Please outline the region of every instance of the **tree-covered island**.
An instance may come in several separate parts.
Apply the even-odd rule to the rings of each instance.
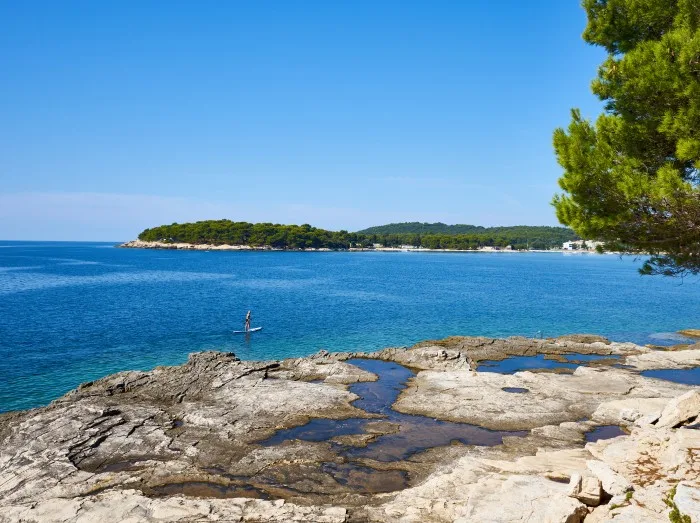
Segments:
[[[404,245],[429,249],[473,250],[485,247],[505,247],[510,246],[514,249],[548,249],[561,248],[563,242],[579,239],[571,229],[562,227],[528,226],[498,227],[483,227],[468,225],[427,224],[418,222],[385,225],[356,232],[325,230],[307,225],[285,225],[266,223],[235,222],[228,220],[208,220],[191,223],[164,225],[144,230],[138,237],[141,241],[153,242],[222,245],[235,245],[257,247],[267,246],[278,249],[323,249],[344,250],[352,248],[370,248],[377,245],[384,247],[398,247]]]

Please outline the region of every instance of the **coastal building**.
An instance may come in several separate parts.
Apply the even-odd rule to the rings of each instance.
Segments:
[[[591,251],[595,251],[598,246],[602,246],[605,244],[603,242],[588,240],[578,240],[576,241],[564,242],[562,246],[562,250],[569,251],[578,250]]]

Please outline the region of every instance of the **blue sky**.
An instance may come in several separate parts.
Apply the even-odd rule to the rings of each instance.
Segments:
[[[582,42],[585,14],[576,1],[375,1],[331,2],[206,1],[36,2],[0,2],[0,239],[127,240],[146,227],[166,223],[218,218],[312,224],[324,228],[353,230],[394,221],[438,221],[484,225],[557,224],[550,203],[560,171],[550,146],[553,129],[568,124],[570,107],[580,107],[586,116],[595,117],[602,106],[590,93],[589,84],[604,53]]]

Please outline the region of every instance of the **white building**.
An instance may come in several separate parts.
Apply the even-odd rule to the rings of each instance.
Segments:
[[[602,246],[605,244],[603,242],[588,240],[577,240],[563,243],[562,250],[568,251],[579,250],[591,251],[595,251],[598,246]]]

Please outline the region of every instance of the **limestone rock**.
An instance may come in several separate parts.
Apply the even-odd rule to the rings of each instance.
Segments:
[[[570,476],[568,496],[572,497],[577,497],[581,491],[582,476],[578,471]]]
[[[611,342],[601,337],[591,338],[572,335],[551,339],[533,339],[515,336],[503,339],[496,339],[480,337],[462,337],[456,336],[437,341],[428,341],[419,343],[410,350],[437,346],[447,350],[454,350],[462,353],[474,361],[489,360],[499,360],[509,356],[530,356],[538,354],[548,354],[555,355],[569,353],[575,353],[609,355],[614,354],[619,355],[636,354],[649,352],[649,349],[630,343],[623,343]]]
[[[130,523],[163,521],[302,522],[333,523],[343,521],[447,523],[456,521],[513,522],[638,522],[667,521],[668,509],[662,499],[677,483],[676,503],[683,512],[696,516],[700,479],[700,430],[669,428],[695,408],[691,387],[648,378],[628,370],[608,366],[580,367],[572,374],[521,372],[510,376],[469,370],[481,359],[503,359],[509,355],[616,354],[643,368],[679,368],[694,364],[693,349],[671,357],[642,347],[582,337],[541,340],[453,338],[367,354],[322,352],[312,357],[282,361],[244,362],[231,353],[209,352],[193,354],[184,365],[143,372],[123,372],[85,384],[46,407],[23,412],[0,414],[0,523],[121,521]],[[374,416],[350,405],[356,398],[347,385],[376,377],[346,362],[355,356],[382,359],[421,369],[394,405],[405,412],[504,429],[530,429],[491,447],[456,443],[415,453],[405,460],[385,462],[338,453],[344,444],[361,453],[363,444],[388,437],[400,440],[405,427],[398,419],[366,421]],[[310,419],[322,426],[329,420],[348,420],[363,431],[331,442],[288,439],[278,444],[266,439],[280,429],[305,430]],[[582,446],[584,434],[596,425],[625,424],[631,434]],[[601,505],[587,513],[600,497],[602,485],[619,506]],[[385,480],[396,483],[397,491],[371,490]],[[505,392],[504,386],[529,389],[523,394]],[[649,424],[663,412],[665,417],[660,425]]]
[[[296,358],[298,359],[285,360],[280,364],[280,368],[273,372],[274,377],[307,381],[318,380],[322,380],[327,383],[348,384],[359,382],[374,381],[378,378],[374,374],[347,363],[339,361],[327,361],[321,358]]]
[[[584,475],[581,485],[581,490],[577,498],[582,502],[589,506],[595,506],[600,505],[602,489],[601,481],[596,477],[589,475]]]
[[[473,366],[472,361],[464,351],[453,349],[445,349],[444,347],[428,345],[413,348],[408,350],[395,348],[386,349],[374,355],[381,359],[387,359],[415,369],[432,369],[441,370],[464,369],[469,370]]]
[[[590,344],[598,342],[607,345],[612,343],[605,337],[593,334],[571,334],[557,337],[556,339],[558,342],[565,341],[570,341],[578,343]]]
[[[700,413],[700,393],[696,390],[692,390],[670,401],[662,412],[661,416],[656,424],[657,427],[676,427],[691,419],[695,419]]]
[[[700,489],[697,484],[691,485],[686,482],[683,482],[678,484],[675,495],[673,500],[682,515],[690,516],[691,521],[700,521]]]
[[[616,399],[600,403],[591,417],[595,421],[605,424],[627,424],[633,422],[639,425],[647,425],[659,418],[661,410],[665,407],[669,400],[668,396],[663,397],[626,397],[623,399]]]
[[[614,471],[608,464],[597,460],[590,460],[586,462],[588,468],[600,481],[604,491],[613,496],[623,494],[634,489],[631,483],[619,474]]]
[[[101,493],[86,499],[55,499],[27,505],[14,505],[4,506],[0,516],[0,523],[62,523],[69,522],[80,523],[105,522],[137,523],[152,522],[195,522],[216,521],[257,523],[263,521],[271,523],[304,522],[312,521],[320,523],[341,523],[346,521],[347,510],[339,507],[306,507],[280,501],[269,501],[253,499],[237,498],[226,500],[213,499],[203,500],[175,496],[168,498],[150,499],[133,490],[124,490]]]
[[[622,410],[631,406],[642,412],[652,409],[657,409],[669,399],[689,390],[688,386],[648,379],[624,370],[608,368],[600,370],[578,366],[573,375],[529,372],[519,372],[509,375],[461,370],[435,371],[420,371],[399,397],[394,408],[400,412],[423,415],[480,425],[496,430],[520,430],[578,420],[593,416],[602,403],[623,400],[627,403],[611,405],[598,413],[600,417],[619,423]],[[526,388],[530,392],[515,394],[504,391],[503,387]],[[646,405],[651,397],[651,407]]]
[[[645,353],[636,354],[628,356],[625,361],[625,365],[633,367],[638,370],[661,369],[675,369],[695,367],[700,365],[700,348],[691,348],[681,351],[649,351]]]
[[[666,513],[656,513],[639,506],[633,505],[611,508],[607,505],[603,505],[594,509],[585,519],[585,523],[670,523]]]
[[[647,427],[656,423],[661,415],[661,410],[655,411],[643,416],[639,418],[634,422],[636,426],[641,427]]]
[[[602,486],[600,480],[596,477],[590,474],[583,475],[576,473],[571,476],[569,485],[570,487],[569,496],[577,499],[588,506],[595,507],[599,505],[601,501]]]
[[[679,334],[690,337],[699,338],[700,338],[700,329],[684,329],[686,330],[682,330],[678,331]]]
[[[427,522],[454,522],[467,523],[472,522],[513,523],[525,521],[533,521],[555,523],[580,523],[588,512],[584,504],[565,495],[567,486],[537,476],[493,474],[477,474],[478,469],[471,468],[475,463],[462,462],[451,472],[437,476],[420,486],[400,493],[394,501],[369,511],[371,521],[382,522],[420,523]]]

